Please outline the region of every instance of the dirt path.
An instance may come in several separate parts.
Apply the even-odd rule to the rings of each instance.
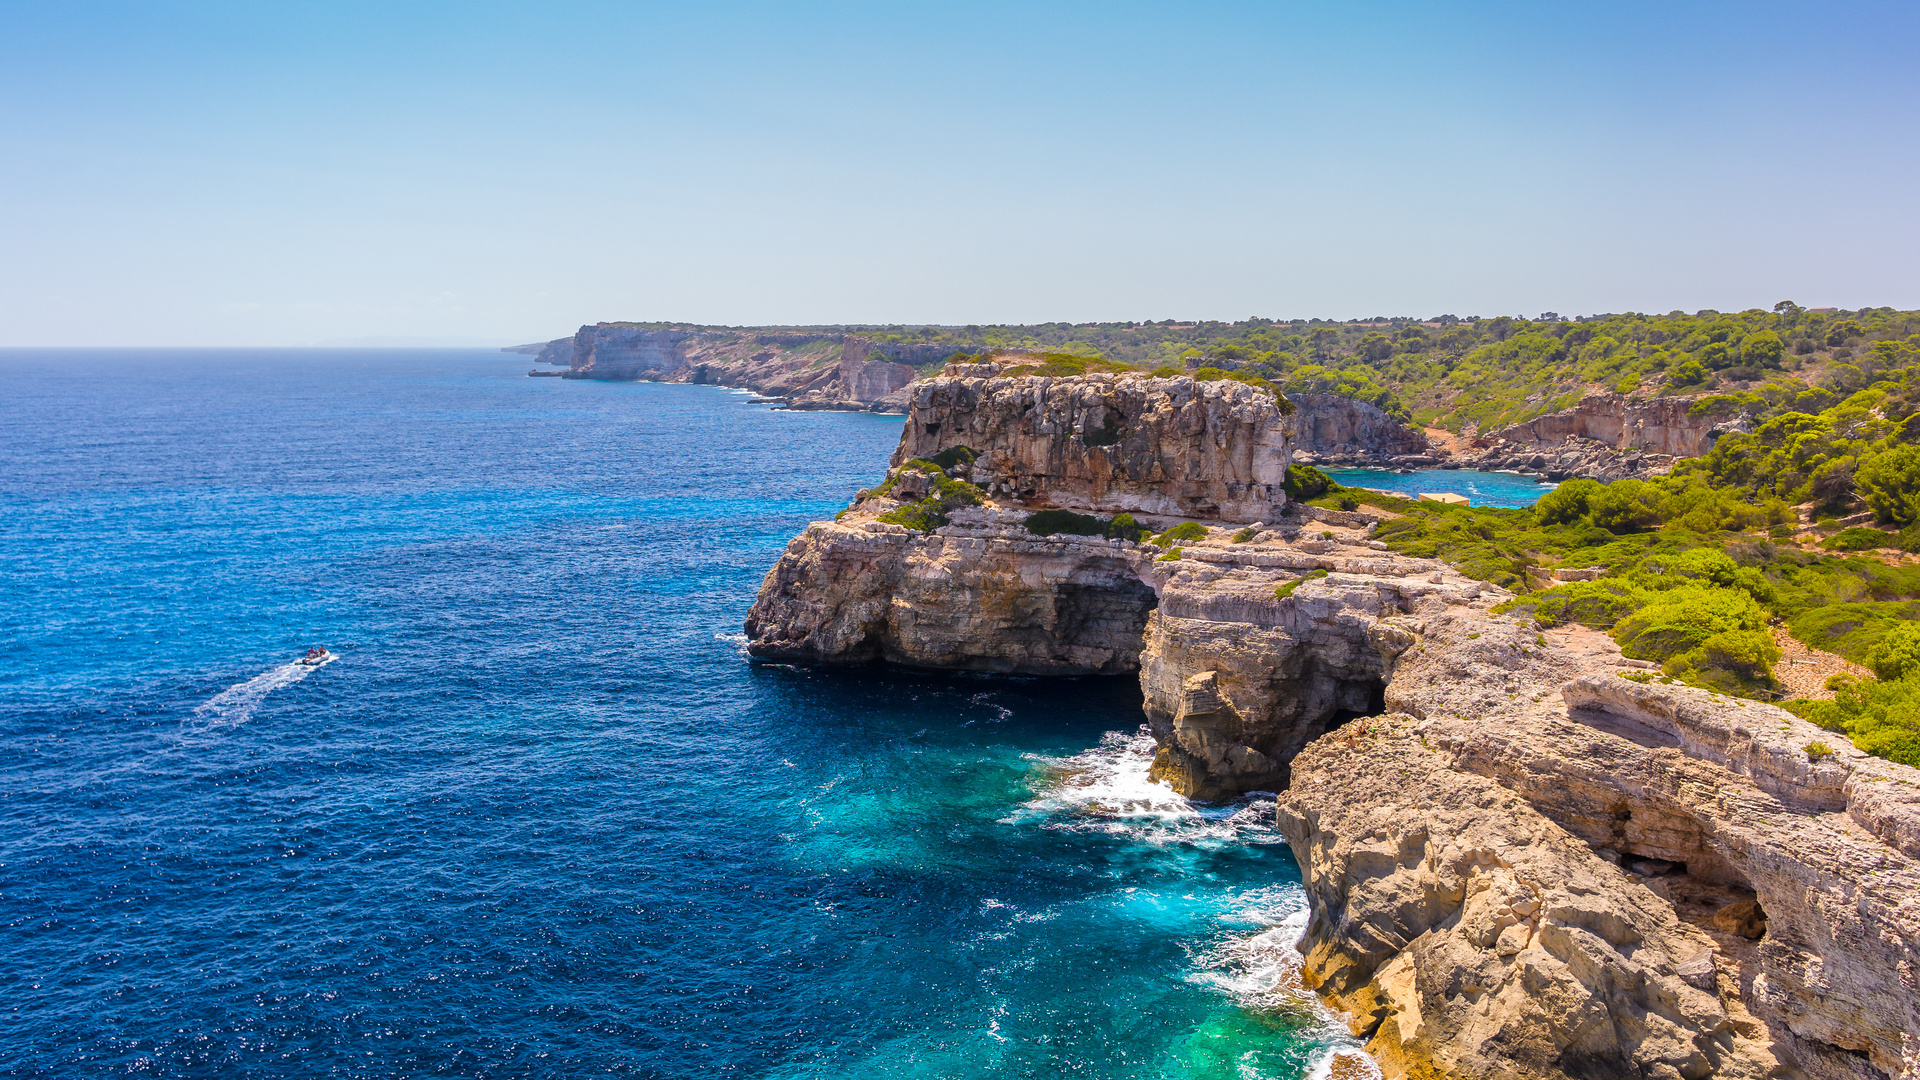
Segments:
[[[1460,455],[1471,449],[1470,440],[1465,436],[1453,433],[1443,428],[1424,428],[1423,430],[1431,445],[1452,455]]]
[[[1836,654],[1816,649],[1790,636],[1784,626],[1773,626],[1772,634],[1783,655],[1783,659],[1775,668],[1775,675],[1786,687],[1786,697],[1829,701],[1835,694],[1825,688],[1826,679],[1833,674],[1845,673],[1864,678],[1872,678],[1872,672]]]

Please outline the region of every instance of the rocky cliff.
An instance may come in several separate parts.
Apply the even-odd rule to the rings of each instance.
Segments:
[[[790,408],[904,412],[904,388],[917,376],[914,367],[895,358],[904,355],[919,364],[938,357],[923,356],[931,347],[873,343],[856,335],[832,333],[694,329],[634,324],[600,324],[582,327],[569,342],[570,378],[683,382],[743,387],[769,397],[782,398]]]
[[[1558,480],[1576,476],[1604,480],[1646,476],[1666,472],[1675,458],[1703,455],[1722,433],[1750,430],[1751,418],[1728,406],[1701,407],[1699,397],[1629,398],[1610,393],[1591,394],[1575,406],[1477,437],[1474,449],[1458,459],[1461,464],[1482,469],[1508,469],[1537,473]]]
[[[977,454],[972,480],[1000,497],[1022,503],[1108,513],[1124,512],[1175,517],[1262,520],[1279,514],[1286,504],[1284,482],[1290,456],[1291,410],[1264,391],[1232,381],[1197,382],[1187,377],[1157,378],[1130,373],[1066,378],[947,375],[914,385],[907,423],[892,465],[963,446]],[[993,365],[958,365],[951,371],[992,373]]]
[[[1439,460],[1424,432],[1396,420],[1373,405],[1345,396],[1329,394],[1297,394],[1288,396],[1298,410],[1294,446],[1296,460],[1309,464],[1396,465],[1428,465]]]
[[[1137,671],[1158,753],[1152,775],[1195,797],[1215,798],[1255,789],[1283,791],[1276,814],[1302,868],[1312,916],[1301,943],[1304,980],[1345,1013],[1387,1077],[1809,1077],[1825,1080],[1920,1078],[1920,771],[1874,759],[1775,708],[1656,682],[1603,635],[1494,614],[1507,594],[1435,562],[1395,556],[1369,537],[1373,518],[1233,496],[1285,455],[1286,416],[1245,387],[1132,377],[1071,380],[948,377],[918,386],[891,482],[796,538],[767,577],[746,623],[755,656],[819,662],[882,660],[931,667],[1050,674]],[[1054,504],[1112,513],[1172,499],[1181,511],[1215,507],[1204,534],[1171,551],[1125,539],[1034,534],[1025,525],[1033,506]],[[984,452],[951,468],[990,490],[929,533],[877,520],[934,483],[906,461],[962,445]]]

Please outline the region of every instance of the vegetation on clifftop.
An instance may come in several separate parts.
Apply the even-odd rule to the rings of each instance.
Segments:
[[[1498,610],[1530,615],[1546,627],[1575,623],[1610,632],[1627,656],[1659,663],[1664,677],[1728,693],[1775,701],[1850,737],[1867,750],[1920,765],[1920,665],[1884,657],[1909,655],[1904,631],[1920,618],[1920,565],[1894,565],[1877,558],[1805,550],[1768,532],[1792,532],[1797,513],[1783,498],[1742,486],[1714,484],[1714,471],[1705,467],[1650,481],[1569,481],[1525,509],[1478,508],[1407,500],[1362,489],[1333,488],[1313,502],[1319,505],[1367,504],[1399,515],[1380,524],[1373,536],[1402,554],[1443,559],[1470,575],[1521,594]],[[1773,672],[1782,657],[1772,634],[1777,625],[1808,644],[1872,666],[1876,661],[1899,678],[1841,684],[1835,702],[1780,701],[1785,691]],[[1553,569],[1600,568],[1597,580],[1556,583]]]

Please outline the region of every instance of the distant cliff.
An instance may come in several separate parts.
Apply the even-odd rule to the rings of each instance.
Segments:
[[[1309,464],[1385,464],[1397,458],[1420,457],[1420,465],[1436,459],[1424,432],[1396,420],[1371,404],[1341,395],[1312,393],[1288,395],[1298,410],[1294,459]]]
[[[1636,399],[1610,393],[1591,394],[1575,406],[1483,435],[1475,440],[1475,450],[1461,457],[1461,464],[1488,469],[1510,469],[1541,473],[1553,479],[1580,477],[1607,480],[1661,473],[1670,468],[1674,458],[1704,455],[1721,434],[1751,429],[1751,418],[1732,406],[1702,407],[1699,398],[1670,396]]]
[[[855,334],[794,331],[692,329],[624,323],[602,323],[583,327],[567,343],[569,378],[660,381],[733,386],[784,399],[789,408],[905,412],[903,390],[917,376],[914,365],[940,359],[938,346],[876,344]]]

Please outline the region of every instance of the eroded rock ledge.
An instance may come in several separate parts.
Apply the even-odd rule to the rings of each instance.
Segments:
[[[1132,409],[1146,385],[1037,386],[1037,379],[982,379],[979,386],[930,386],[903,443],[902,460],[977,439],[988,452],[972,468],[997,494],[928,535],[874,520],[897,502],[871,497],[797,537],[768,576],[748,621],[750,648],[759,657],[1061,674],[1138,670],[1148,719],[1160,749],[1153,773],[1198,798],[1282,790],[1277,815],[1301,866],[1313,911],[1302,946],[1306,981],[1347,1014],[1387,1076],[1546,1077],[1576,1076],[1902,1078],[1920,1077],[1920,771],[1865,757],[1838,738],[1771,707],[1623,677],[1644,676],[1602,634],[1542,629],[1491,610],[1509,595],[1433,561],[1401,558],[1369,539],[1371,518],[1294,506],[1253,515],[1222,512],[1172,560],[1154,546],[1093,537],[1032,535],[1023,522],[1059,488],[1067,505],[1103,511],[1164,482],[1240,483],[1239,442],[1174,410]],[[1125,459],[1097,466],[1082,434],[1101,430],[1113,400],[1130,423],[1155,415],[1155,446],[1091,450]],[[1822,741],[1839,748],[1815,761],[1807,747]]]

